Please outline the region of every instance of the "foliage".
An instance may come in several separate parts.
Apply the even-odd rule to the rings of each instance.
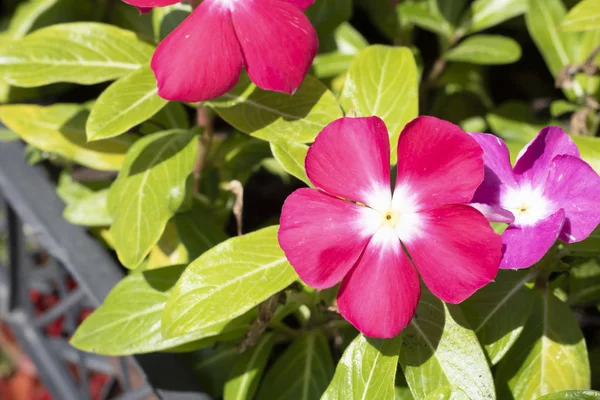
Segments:
[[[600,330],[597,323],[600,300],[600,229],[582,243],[557,243],[540,263],[526,271],[500,271],[495,281],[459,305],[446,304],[424,289],[415,317],[401,335],[391,339],[373,339],[360,334],[336,312],[336,287],[318,291],[303,284],[278,244],[278,220],[285,197],[297,188],[311,184],[304,163],[311,144],[327,124],[346,115],[379,116],[388,126],[393,165],[397,162],[396,145],[403,127],[419,115],[433,115],[450,121],[470,132],[491,132],[506,141],[513,157],[546,125],[560,125],[571,135],[585,161],[600,173],[600,2],[596,0],[391,0],[319,0],[305,11],[319,36],[320,48],[307,77],[292,95],[263,89],[244,72],[235,86],[222,96],[196,104],[161,99],[150,61],[157,45],[191,13],[190,4],[171,5],[140,16],[135,7],[107,1],[25,0],[16,8],[7,5],[0,35],[0,122],[0,142],[19,139],[28,144],[28,158],[61,175],[56,190],[66,204],[65,219],[99,234],[125,267],[126,276],[71,338],[72,345],[85,351],[116,356],[170,350],[187,353],[195,372],[213,396],[227,399],[549,399],[600,398],[590,359],[600,352]]]

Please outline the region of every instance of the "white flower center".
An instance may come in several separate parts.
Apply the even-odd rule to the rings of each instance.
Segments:
[[[533,188],[529,186],[525,186],[517,189],[509,189],[502,197],[501,201],[502,207],[508,210],[514,215],[515,219],[514,224],[522,226],[529,226],[534,224],[550,215],[553,209],[550,201],[543,196],[541,188]]]
[[[237,0],[214,0],[214,4],[219,6],[225,9],[232,10],[233,10],[235,4]]]

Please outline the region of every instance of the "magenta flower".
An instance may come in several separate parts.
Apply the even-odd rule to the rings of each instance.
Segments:
[[[390,177],[390,148],[387,130],[383,121],[376,117],[365,118],[342,118],[330,124],[318,135],[306,158],[306,169],[309,179],[318,189],[299,189],[287,198],[282,211],[279,242],[291,264],[305,283],[317,289],[325,289],[342,282],[338,294],[338,307],[341,314],[367,336],[388,338],[396,335],[409,324],[415,312],[420,296],[419,273],[432,293],[448,303],[460,303],[496,277],[501,253],[501,240],[481,213],[467,205],[484,177],[483,152],[477,142],[455,125],[432,117],[420,117],[408,124],[399,137],[397,177],[393,192]]]
[[[244,67],[252,81],[261,89],[288,93],[292,93],[299,87],[310,67],[318,49],[318,40],[316,32],[302,11],[312,4],[315,0],[204,0],[181,25],[160,43],[154,54],[151,65],[157,79],[159,95],[165,99],[192,102],[204,101],[223,95],[235,86]],[[128,3],[141,9],[173,5],[181,0],[124,0]]]
[[[513,169],[510,163],[509,152],[505,143],[493,135],[476,133],[472,135],[483,148],[486,167],[485,179],[473,198],[474,205],[493,221],[511,223],[502,236],[504,247],[501,269],[520,269],[530,267],[541,259],[555,242],[557,238],[568,243],[578,242],[587,238],[600,222],[600,177],[588,164],[581,159],[577,147],[565,132],[557,127],[546,127],[521,152]]]

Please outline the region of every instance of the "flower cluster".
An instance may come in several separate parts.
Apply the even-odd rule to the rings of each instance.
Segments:
[[[506,145],[492,135],[466,133],[453,124],[431,117],[419,117],[406,126],[399,138],[397,172],[393,191],[390,179],[390,149],[387,128],[378,117],[364,118],[343,118],[332,123],[321,132],[306,157],[307,175],[316,188],[299,189],[287,198],[282,211],[279,242],[290,262],[304,282],[319,289],[332,287],[341,281],[337,299],[340,314],[366,335],[376,337],[393,337],[404,329],[414,316],[421,290],[419,275],[432,293],[445,302],[459,303],[493,280],[499,268],[521,268],[531,266],[544,255],[557,238],[570,242],[582,240],[600,223],[600,177],[580,158],[575,146],[566,134],[558,128],[547,128],[527,146],[512,170]],[[510,226],[501,237],[492,230],[488,220],[510,222]]]
[[[189,102],[200,102],[220,96],[232,89],[237,82],[243,67],[256,85],[266,90],[292,93],[299,87],[311,65],[318,48],[317,35],[309,20],[302,11],[311,5],[315,0],[204,0],[171,34],[160,43],[154,54],[151,65],[157,79],[159,95],[165,99]],[[124,0],[130,4],[137,7],[143,12],[153,7],[163,7],[177,3],[181,0]]]

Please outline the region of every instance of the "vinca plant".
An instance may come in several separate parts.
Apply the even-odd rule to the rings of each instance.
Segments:
[[[600,399],[600,379],[600,0],[28,0],[5,2],[0,47],[0,120],[5,127],[1,139],[27,142],[24,157],[48,170],[65,205],[64,218],[86,228],[124,266],[125,277],[70,338],[73,347],[102,355],[184,352],[190,368],[212,398],[273,400]]]

